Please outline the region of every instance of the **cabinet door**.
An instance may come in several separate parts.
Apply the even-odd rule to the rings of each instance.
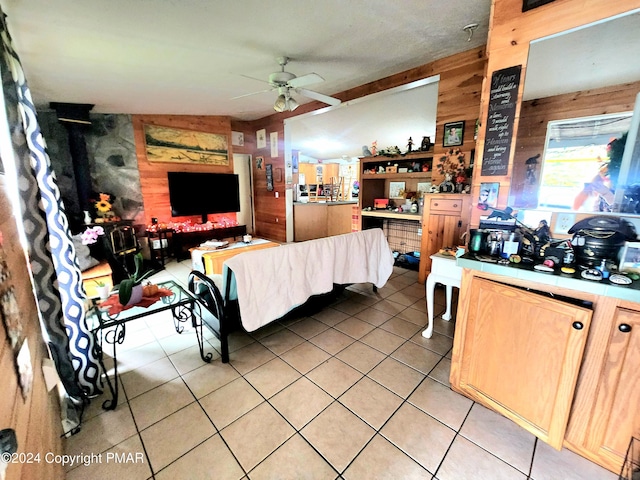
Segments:
[[[459,239],[464,227],[459,214],[444,214],[430,213],[423,224],[423,236],[422,245],[424,246],[426,241],[426,248],[421,247],[421,256],[423,259],[420,266],[421,274],[426,276],[431,269],[431,261],[430,256],[438,252],[442,248],[446,246],[456,247],[460,243]]]
[[[428,242],[427,253],[429,256],[437,253],[442,248],[446,246],[456,247],[460,242],[459,237],[461,233],[462,223],[459,215],[434,214],[432,213],[429,217],[427,225]]]
[[[622,465],[631,436],[640,437],[640,363],[640,312],[617,307],[613,322],[606,355],[599,378],[597,400],[592,416],[591,428],[593,444],[591,450],[610,461],[606,462],[616,468]]]
[[[467,230],[469,213],[469,196],[427,195],[425,199],[425,207],[422,224],[421,258],[419,272],[419,282],[423,283],[431,269],[431,261],[430,256],[436,253],[442,248],[448,246],[455,248],[463,242],[460,237]]]
[[[529,292],[473,276],[470,288],[462,290],[460,301],[467,305],[466,318],[459,318],[465,327],[455,330],[462,333],[462,349],[459,357],[460,379],[452,377],[453,386],[482,404],[504,415],[557,449],[561,449],[583,351],[591,321],[591,311],[538,294]]]

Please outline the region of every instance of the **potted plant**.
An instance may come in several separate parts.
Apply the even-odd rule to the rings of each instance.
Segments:
[[[140,301],[143,295],[143,288],[140,283],[154,272],[150,270],[146,273],[142,273],[143,269],[143,258],[142,253],[138,253],[134,256],[135,268],[134,274],[129,278],[121,281],[118,288],[119,300],[122,305],[129,305],[137,303]]]
[[[103,281],[99,280],[95,280],[96,287],[96,291],[100,299],[100,300],[104,300],[108,298],[110,293],[110,286],[108,285]]]

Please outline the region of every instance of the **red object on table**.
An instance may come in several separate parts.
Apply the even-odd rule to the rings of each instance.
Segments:
[[[143,296],[139,303],[131,305],[125,306],[120,303],[118,294],[116,293],[112,295],[106,300],[99,304],[100,309],[101,308],[109,307],[108,315],[114,315],[133,307],[142,307],[147,308],[156,302],[161,298],[167,296],[172,295],[172,291],[165,288],[159,288],[157,294],[150,296]]]

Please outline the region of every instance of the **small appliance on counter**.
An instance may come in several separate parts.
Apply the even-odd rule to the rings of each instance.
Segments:
[[[607,261],[617,265],[621,248],[625,245],[625,241],[633,241],[638,237],[633,224],[623,218],[611,216],[596,216],[586,218],[576,223],[567,232],[572,235],[571,244],[574,251],[576,263],[580,266],[587,267],[596,267]]]
[[[470,229],[469,251],[473,253],[485,254],[497,257],[507,258],[511,255],[517,255],[520,250],[521,240],[520,235],[515,232],[507,230],[485,229]]]
[[[304,184],[296,184],[294,190],[294,201],[302,203],[308,203],[309,199],[309,195],[308,186]]]

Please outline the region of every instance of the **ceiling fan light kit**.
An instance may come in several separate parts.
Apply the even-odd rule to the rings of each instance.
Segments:
[[[299,105],[297,101],[290,96],[289,87],[279,87],[279,93],[280,93],[275,102],[274,107],[275,112],[294,111]]]
[[[300,95],[334,106],[342,103],[339,99],[325,95],[321,93],[309,90],[301,87],[315,83],[323,82],[324,78],[315,73],[310,73],[299,77],[292,73],[284,71],[285,67],[290,61],[289,57],[283,56],[276,59],[278,63],[281,67],[281,71],[272,73],[269,75],[267,83],[273,88],[269,91],[278,90],[279,94],[274,104],[274,110],[278,112],[289,111],[295,110],[300,104],[290,96],[290,91],[293,90]],[[234,98],[240,98],[263,92],[256,92],[240,96]]]

